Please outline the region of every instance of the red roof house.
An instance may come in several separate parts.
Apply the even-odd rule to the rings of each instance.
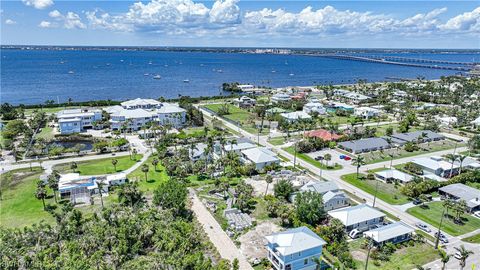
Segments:
[[[324,129],[319,129],[317,130],[305,132],[305,136],[310,137],[314,137],[319,138],[325,141],[334,141],[339,139],[343,136],[333,133],[332,133]]]

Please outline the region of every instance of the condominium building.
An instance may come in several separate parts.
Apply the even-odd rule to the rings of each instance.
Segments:
[[[63,134],[79,133],[87,129],[93,128],[95,121],[100,121],[102,118],[102,111],[99,109],[68,109],[58,112],[56,115],[58,121],[58,125],[60,133]]]

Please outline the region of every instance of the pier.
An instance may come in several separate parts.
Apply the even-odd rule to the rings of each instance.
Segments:
[[[457,62],[436,60],[409,58],[388,56],[381,57],[377,56],[368,57],[362,56],[356,56],[340,54],[304,54],[307,56],[312,56],[330,58],[344,60],[357,61],[377,63],[386,64],[425,68],[446,70],[463,71],[467,72],[473,69],[473,67],[478,63],[468,62]],[[432,65],[433,63],[438,64],[445,64],[443,65]],[[448,65],[458,65],[456,66],[446,66]],[[398,61],[405,61],[403,62],[396,62]]]

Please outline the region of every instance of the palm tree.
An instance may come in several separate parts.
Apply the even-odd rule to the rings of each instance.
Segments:
[[[454,162],[457,160],[457,156],[454,154],[448,154],[447,156],[446,154],[447,161],[448,159],[451,163],[451,167],[449,177],[450,178],[452,177],[453,173]]]
[[[99,181],[98,180],[97,185],[99,192],[99,194],[101,202],[102,209],[104,208],[103,195],[103,189],[104,185],[103,181]]]
[[[132,160],[136,160],[136,158],[138,151],[134,148],[132,151]]]
[[[149,171],[149,166],[147,164],[143,164],[141,169],[142,171],[145,175],[145,181],[147,181],[147,175]]]
[[[35,197],[40,200],[42,200],[43,205],[43,209],[46,210],[45,201],[46,196],[47,198],[47,191],[46,191],[44,183],[41,181],[40,180],[37,184],[37,188],[35,193]]]
[[[265,196],[267,195],[267,191],[268,191],[269,184],[273,182],[273,177],[271,175],[267,175],[265,178],[265,180],[267,184],[266,190],[265,192]]]
[[[154,166],[155,171],[157,171],[157,166],[159,162],[160,161],[156,158],[155,157],[152,161],[152,165]]]
[[[352,160],[352,164],[356,166],[356,177],[358,180],[359,176],[359,171],[360,167],[366,164],[365,159],[363,156],[359,155]]]
[[[466,264],[466,260],[470,255],[474,254],[472,251],[468,250],[464,247],[464,245],[459,246],[461,247],[455,247],[455,248],[460,255],[459,263],[461,268],[459,269],[463,270]]]
[[[439,253],[442,264],[442,270],[445,270],[446,266],[446,264],[450,259],[451,255],[447,254],[446,251],[442,250],[439,250]]]
[[[114,167],[114,171],[117,172],[116,166],[118,162],[118,160],[116,159],[112,159],[112,161],[111,162]]]
[[[329,162],[332,158],[331,154],[327,153],[324,155],[324,159],[327,163],[327,168],[329,166]]]
[[[462,172],[463,163],[464,161],[467,157],[466,155],[458,155],[458,157],[457,158],[460,163],[459,174],[463,173]]]
[[[365,270],[369,269],[368,268],[368,264],[371,250],[374,246],[374,243],[372,239],[370,238],[368,238],[367,248],[368,248],[367,256],[365,266]]]
[[[446,211],[446,215],[448,216],[448,213],[449,209],[453,208],[455,203],[454,202],[452,199],[448,198],[446,198],[443,202],[443,207],[444,207]]]
[[[76,162],[72,162],[70,166],[70,167],[74,173],[75,173],[75,172],[78,167],[77,163]]]
[[[48,186],[53,190],[54,194],[54,198],[56,203],[57,203],[57,199],[56,192],[58,190],[59,182],[59,177],[57,177],[55,173],[53,173],[48,176]]]

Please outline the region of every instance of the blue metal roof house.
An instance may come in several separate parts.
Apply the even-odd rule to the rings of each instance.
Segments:
[[[315,259],[320,258],[322,254],[322,249],[326,242],[320,237],[308,228],[304,226],[266,236],[267,243],[266,247],[268,252],[268,259],[272,264],[274,270],[314,270],[317,266]]]

